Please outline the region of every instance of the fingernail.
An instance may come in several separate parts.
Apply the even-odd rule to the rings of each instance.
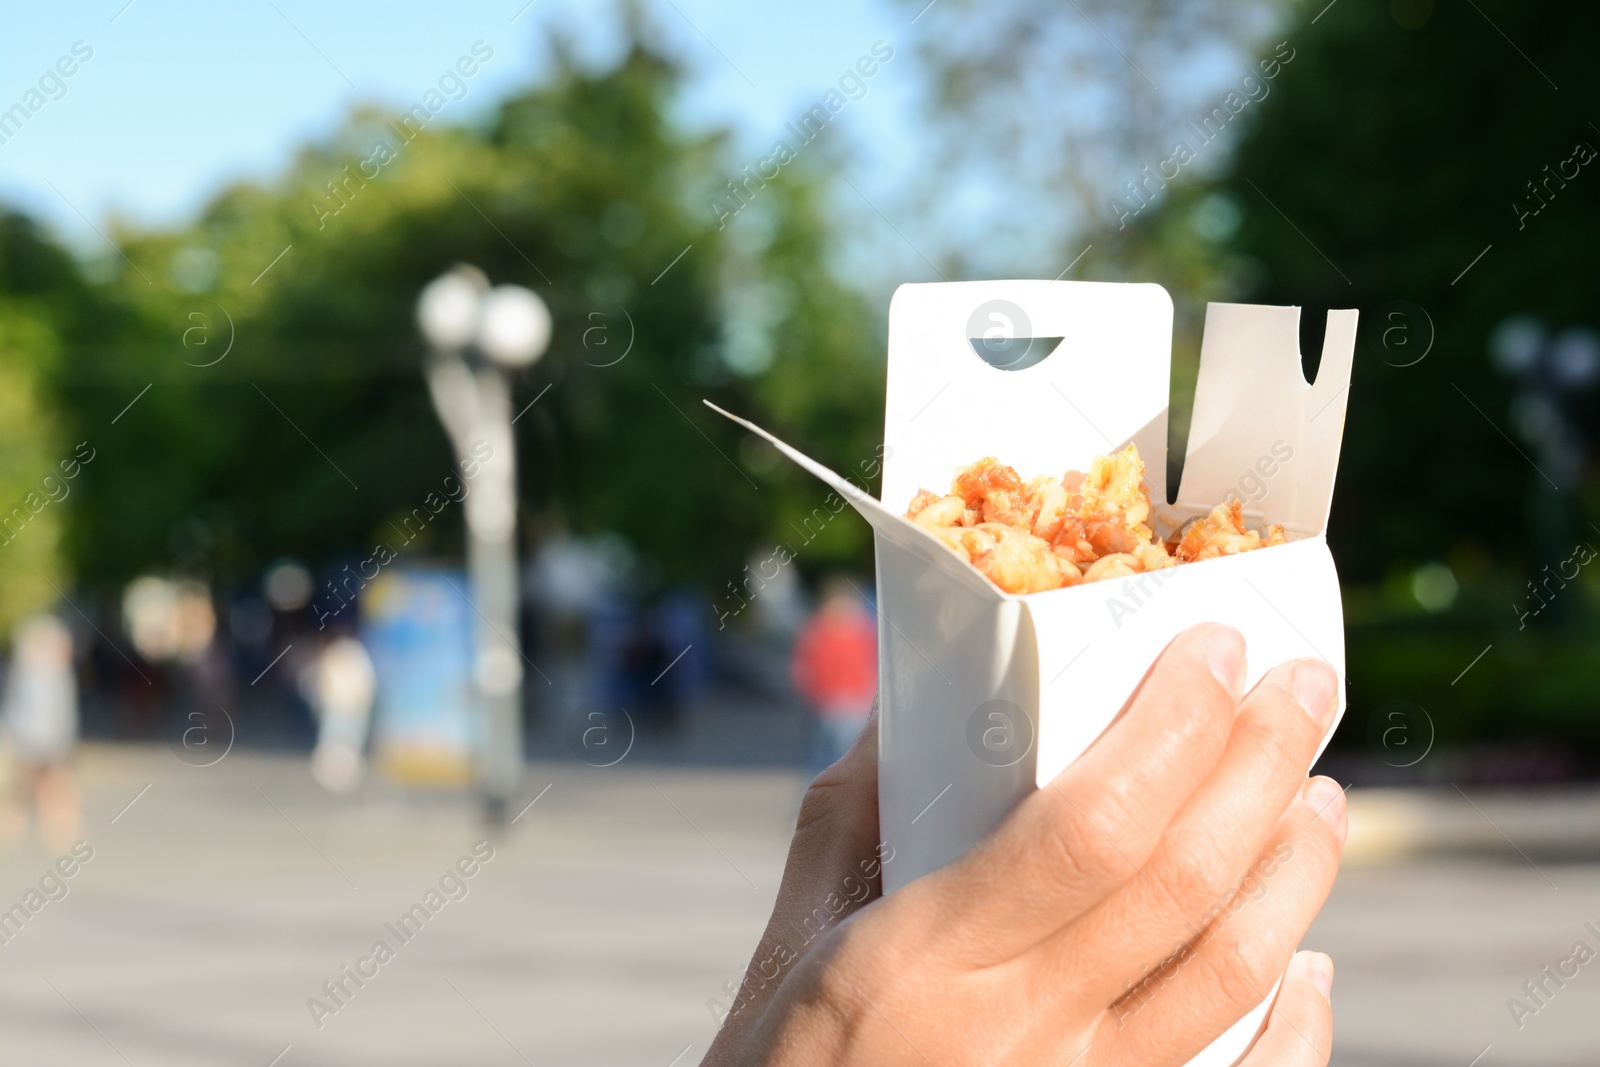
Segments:
[[[1331,999],[1331,988],[1334,976],[1334,967],[1330,957],[1322,953],[1307,953],[1307,963],[1308,977],[1323,996],[1327,999]]]
[[[1319,727],[1325,726],[1332,717],[1336,707],[1338,679],[1332,668],[1325,662],[1315,659],[1308,659],[1300,662],[1294,668],[1292,682],[1293,695],[1304,710]]]
[[[1340,843],[1344,843],[1348,828],[1346,795],[1344,791],[1334,779],[1319,776],[1309,780],[1303,791],[1303,798],[1316,814],[1329,826]]]
[[[1209,637],[1208,660],[1212,673],[1227,691],[1237,696],[1242,694],[1245,675],[1246,651],[1244,638],[1238,631],[1230,627],[1219,625],[1213,627]]]

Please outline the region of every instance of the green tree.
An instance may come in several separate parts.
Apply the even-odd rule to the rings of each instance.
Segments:
[[[1596,86],[1586,47],[1600,21],[1593,9],[1495,3],[1460,6],[1398,0],[1381,6],[1340,4],[1312,24],[1320,5],[1305,5],[1289,35],[1299,53],[1247,134],[1221,190],[1243,213],[1232,250],[1252,263],[1251,299],[1361,308],[1369,326],[1355,367],[1331,540],[1346,579],[1370,585],[1351,599],[1353,684],[1365,680],[1371,702],[1399,695],[1451,712],[1439,717],[1447,732],[1600,731],[1586,684],[1596,646],[1593,607],[1600,584],[1592,573],[1552,584],[1553,611],[1522,624],[1518,606],[1539,607],[1525,584],[1565,560],[1579,539],[1597,547],[1595,466],[1587,458],[1571,471],[1550,470],[1533,438],[1548,426],[1548,413],[1518,408],[1511,382],[1490,367],[1489,338],[1512,314],[1536,314],[1555,330],[1596,324],[1587,255],[1600,210],[1594,166],[1576,162],[1600,149],[1600,135],[1584,105]],[[1412,569],[1433,560],[1448,563],[1462,586],[1455,609],[1430,621],[1412,595]],[[1600,429],[1592,391],[1568,397],[1568,412],[1591,443]],[[1457,685],[1451,680],[1491,641],[1495,648]],[[1431,335],[1433,348],[1415,365],[1408,364]],[[1565,483],[1553,494],[1546,475]]]
[[[59,549],[62,509],[71,494],[72,482],[55,465],[62,460],[73,463],[70,451],[64,451],[49,401],[39,382],[41,367],[54,353],[56,339],[47,321],[22,301],[0,298],[0,633],[8,635],[16,621],[34,612],[51,607],[58,598],[55,587],[64,581]]]
[[[902,7],[918,17],[920,55],[927,73],[934,167],[927,168],[929,211],[947,221],[944,238],[966,272],[999,277],[1023,268],[1028,276],[1052,276],[1093,242],[1082,270],[1114,274],[1122,264],[1102,244],[1113,198],[1127,195],[1125,183],[1141,179],[1140,168],[1162,159],[1185,120],[1204,114],[1254,61],[1255,50],[1281,25],[1286,6],[1283,0],[1076,0],[1068,5],[1029,0],[947,0],[930,7],[925,0],[902,0]]]
[[[1314,371],[1327,308],[1359,307],[1363,320],[1329,539],[1345,584],[1353,715],[1345,742],[1360,742],[1364,719],[1395,698],[1433,708],[1443,739],[1555,732],[1593,739],[1600,731],[1588,694],[1600,582],[1588,567],[1571,580],[1572,549],[1581,540],[1600,549],[1593,444],[1600,436],[1594,391],[1570,390],[1560,403],[1585,442],[1580,463],[1555,471],[1538,443],[1551,414],[1490,365],[1490,337],[1510,315],[1535,314],[1554,332],[1597,325],[1585,253],[1600,205],[1589,185],[1600,132],[1584,109],[1597,77],[1585,51],[1600,14],[1552,5],[1298,2],[1232,6],[1201,0],[1172,7],[1008,1],[997,7],[945,3],[932,10],[966,28],[926,47],[950,152],[1008,186],[1037,187],[1026,211],[1006,210],[1050,237],[1064,263],[1093,243],[1074,277],[1161,281],[1176,298],[1173,456],[1182,448],[1204,302],[1224,299],[1305,306],[1301,347]],[[1194,88],[1197,71],[1231,70],[1232,88],[1282,41],[1294,58],[1179,178],[1134,199],[1125,183],[1170,154],[1170,135],[1222,104],[1222,94]],[[1458,585],[1457,599],[1425,593],[1440,582]]]
[[[217,195],[191,227],[111,233],[127,258],[110,259],[99,318],[114,335],[68,346],[60,383],[77,420],[106,429],[91,493],[83,493],[72,554],[87,579],[111,584],[147,568],[175,568],[232,582],[287,554],[322,563],[367,554],[454,469],[422,381],[423,345],[414,323],[414,301],[425,284],[458,261],[479,265],[494,282],[528,285],[550,305],[556,326],[550,351],[517,385],[519,464],[525,531],[621,532],[661,579],[721,584],[737,576],[749,550],[787,538],[787,520],[818,507],[824,494],[701,405],[702,397],[761,421],[844,469],[871,458],[880,435],[881,364],[875,319],[828,265],[833,243],[822,209],[829,165],[821,159],[791,163],[728,226],[704,205],[738,170],[725,135],[688,134],[669,116],[682,72],[651,46],[640,15],[626,13],[631,42],[613,66],[588,68],[558,39],[550,71],[475,127],[450,126],[442,114],[418,132],[379,110],[359,111],[328,141],[306,147],[273,185],[239,184]],[[868,541],[861,527],[839,522],[807,552],[807,563],[864,562]],[[430,552],[458,550],[459,518],[435,526]]]
[[[8,637],[15,622],[31,613],[58,606],[58,591],[71,585],[62,537],[72,527],[67,518],[80,508],[91,468],[79,463],[74,453],[80,427],[70,411],[63,408],[55,385],[64,368],[63,346],[98,336],[106,308],[83,279],[74,261],[22,215],[0,210],[0,636]],[[95,456],[94,444],[80,455]]]

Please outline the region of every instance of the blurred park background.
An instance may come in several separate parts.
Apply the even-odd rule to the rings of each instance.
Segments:
[[[0,55],[0,632],[50,612],[71,637],[85,834],[144,841],[58,913],[1,981],[27,1062],[155,1062],[306,1063],[455,1061],[666,1064],[703,1055],[714,999],[758,930],[809,758],[809,710],[790,677],[794,642],[832,576],[871,588],[871,536],[851,513],[811,531],[826,490],[700,405],[703,398],[753,419],[836,469],[862,469],[881,441],[885,311],[896,284],[1025,276],[1161,282],[1177,303],[1169,468],[1180,467],[1206,301],[1299,304],[1311,372],[1327,308],[1360,308],[1363,319],[1330,538],[1345,589],[1349,710],[1323,769],[1356,786],[1356,873],[1337,891],[1316,946],[1351,959],[1337,993],[1350,1064],[1465,1064],[1594,1062],[1579,1027],[1600,986],[1568,992],[1521,1033],[1505,1004],[1600,917],[1595,684],[1600,635],[1596,454],[1600,321],[1586,249],[1596,229],[1590,8],[1424,0],[873,1],[743,9],[715,0],[355,5],[337,11],[281,0],[230,11],[174,0],[111,1],[13,13]],[[423,287],[459,263],[538,294],[553,322],[547,353],[512,377],[524,781],[504,842],[526,891],[503,885],[437,967],[499,990],[483,1047],[448,1043],[460,1021],[396,998],[339,1045],[308,1026],[302,1000],[476,837],[470,750],[477,743],[464,515],[472,487],[433,408],[416,308]],[[307,772],[333,639],[356,638],[371,661],[373,773]],[[20,896],[58,850],[16,841],[4,859],[6,901]],[[251,960],[264,986],[177,1002]],[[361,884],[394,886],[394,907],[318,903]],[[149,967],[146,1009],[118,1000]],[[441,1044],[394,1042],[426,1021]],[[1534,902],[1561,884],[1559,916]],[[646,811],[661,835],[622,824]]]

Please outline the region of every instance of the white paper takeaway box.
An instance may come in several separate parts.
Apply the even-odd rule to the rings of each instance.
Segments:
[[[910,284],[898,288],[890,309],[882,502],[761,430],[738,419],[847,499],[874,526],[879,614],[881,836],[895,851],[882,870],[887,893],[961,855],[1030,791],[1054,778],[1104,731],[1161,649],[1181,630],[1206,620],[1231,624],[1248,639],[1249,686],[1278,661],[1314,655],[1345,671],[1340,590],[1325,534],[1343,427],[1358,313],[1329,311],[1317,382],[1307,385],[1300,365],[1298,308],[1229,304],[1208,306],[1188,449],[1176,504],[1166,505],[1166,452],[1172,329],[1171,297],[1158,285],[1031,281]],[[1077,469],[1132,441],[1145,459],[1154,515],[1164,530],[1237,494],[1251,524],[1282,523],[1291,543],[1145,575],[1023,596],[1005,594],[929,533],[901,517],[919,488],[944,492],[957,468],[992,454],[1027,477]],[[1265,1003],[1192,1063],[1220,1067],[1233,1062],[1257,1031]],[[992,325],[1014,340],[986,360],[975,343]]]

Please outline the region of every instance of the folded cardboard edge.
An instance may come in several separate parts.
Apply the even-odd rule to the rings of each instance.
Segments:
[[[894,513],[863,489],[807,456],[755,424],[703,399],[703,403],[711,410],[764,439],[792,461],[839,493],[877,531],[965,585],[999,599],[1006,599],[1009,595],[1000,590],[965,560],[961,559],[932,533]]]
[[[1305,381],[1299,342],[1300,307],[1212,303],[1207,308],[1192,420],[1177,506],[1203,509],[1234,495],[1242,500],[1247,511],[1306,536],[1325,532],[1337,471],[1353,359],[1358,311],[1329,310],[1316,382]],[[1295,465],[1290,478],[1279,474],[1290,462]]]

